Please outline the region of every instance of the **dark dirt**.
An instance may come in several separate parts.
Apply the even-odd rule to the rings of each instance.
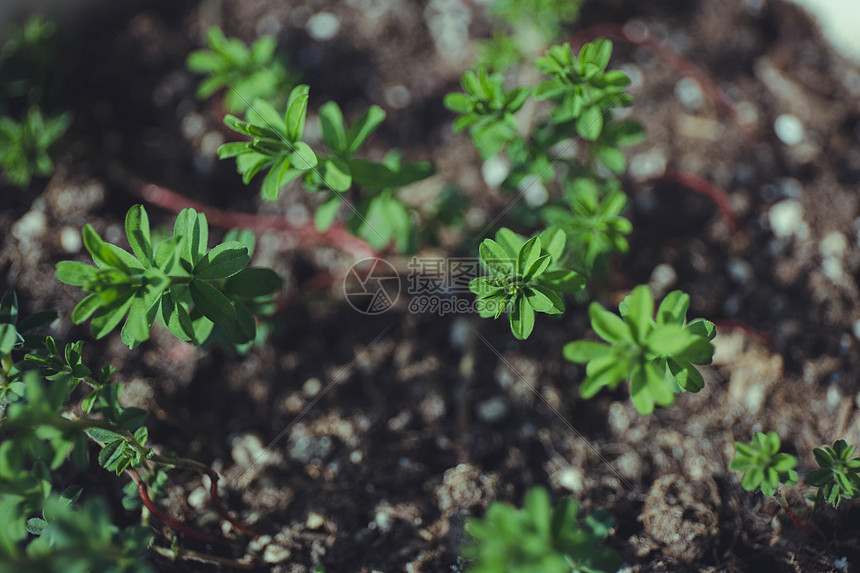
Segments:
[[[647,140],[630,151],[631,253],[617,260],[602,302],[615,305],[634,284],[649,283],[658,296],[679,287],[692,295],[691,314],[718,322],[715,364],[704,370],[707,387],[646,418],[636,414],[624,389],[583,402],[575,391],[584,372],[561,358],[561,346],[588,333],[584,307],[573,306],[559,322],[541,318],[531,339],[515,343],[503,321],[409,313],[405,298],[381,317],[362,317],[345,302],[339,281],[282,309],[269,343],[242,357],[193,349],[159,330],[139,351],[129,352],[115,334],[97,343],[67,319],[81,293],[54,280],[53,264],[67,258],[85,259],[73,233],[88,221],[109,239],[120,241],[122,216],[137,197],[137,181],[152,182],[223,210],[282,214],[301,224],[315,199],[295,187],[274,204],[264,204],[213,151],[225,137],[218,100],[197,103],[184,60],[210,24],[250,41],[261,31],[277,32],[283,52],[311,86],[311,108],[334,98],[351,117],[371,102],[387,108],[389,118],[373,141],[371,156],[397,145],[412,159],[433,159],[439,174],[407,195],[424,214],[445,185],[455,186],[474,202],[466,214],[467,228],[442,231],[439,252],[469,253],[468,241],[514,197],[485,188],[472,144],[450,131],[451,117],[440,104],[469,63],[469,53],[439,45],[427,23],[437,8],[461,3],[399,0],[292,3],[227,0],[145,4],[84,19],[64,33],[66,82],[59,101],[76,115],[58,171],[46,185],[36,184],[26,194],[3,187],[1,271],[3,288],[15,288],[25,310],[58,308],[57,336],[86,340],[91,365],[116,364],[127,404],[148,408],[151,442],[213,466],[224,475],[224,503],[262,535],[246,549],[273,571],[300,573],[321,562],[327,571],[457,571],[463,519],[495,500],[519,501],[529,485],[545,484],[556,498],[573,494],[587,511],[606,508],[618,521],[609,543],[623,553],[630,571],[853,571],[860,561],[859,508],[853,503],[812,514],[802,486],[787,489],[788,502],[814,529],[797,528],[773,500],[745,492],[729,466],[735,440],[748,440],[753,431],[777,431],[803,474],[814,466],[811,448],[843,438],[860,443],[858,185],[860,178],[860,92],[857,67],[833,53],[803,11],[782,2],[637,2],[614,0],[587,6],[572,36],[596,23],[638,21],[705,72],[736,105],[740,125],[708,103],[686,107],[675,94],[680,74],[644,48],[617,42],[613,62],[639,78],[632,115],[646,124]],[[286,278],[285,298],[323,271],[340,276],[353,260],[334,246],[305,247],[287,233],[259,233],[256,264],[272,266]],[[210,507],[200,476],[173,471],[167,511],[203,529],[235,535]],[[726,189],[740,220],[734,229],[707,198],[660,179],[666,169],[693,173]],[[339,34],[330,41],[313,40],[304,29],[308,17],[327,8],[340,18]],[[94,470],[68,479],[116,500],[124,481]],[[774,134],[774,122],[784,113],[797,117],[806,129],[803,142],[787,146]],[[464,2],[474,35],[488,30],[480,4]],[[247,547],[207,547],[187,539],[190,549],[239,558]],[[156,570],[215,570],[196,563],[174,563],[152,555]],[[410,99],[402,109],[386,102],[386,89],[405,86]],[[174,215],[149,205],[154,224],[169,225]]]

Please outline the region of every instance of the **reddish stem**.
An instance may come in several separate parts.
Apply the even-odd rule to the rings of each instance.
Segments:
[[[700,85],[705,96],[713,107],[721,114],[728,117],[743,135],[749,139],[754,139],[758,136],[755,128],[741,121],[737,108],[732,100],[711,79],[709,75],[698,66],[664,42],[651,35],[647,29],[643,32],[632,27],[616,23],[597,23],[579,32],[571,41],[575,43],[583,43],[600,37],[604,37],[616,41],[624,41],[647,49],[663,60],[680,74],[694,78]],[[584,42],[576,42],[580,38]]]
[[[217,486],[219,475],[211,468],[207,467],[206,472],[210,479],[210,486],[209,490],[211,499],[213,504],[220,516],[234,526],[238,530],[247,535],[253,538],[259,536],[253,529],[232,517],[222,504],[220,498]]]
[[[140,478],[135,478],[138,489],[140,499],[150,512],[167,526],[192,538],[208,543],[227,543],[224,539],[206,534],[196,530],[177,521],[170,517],[162,511],[153,503],[148,494],[145,483]]]
[[[223,229],[244,228],[256,231],[274,231],[292,235],[301,241],[309,244],[326,243],[335,245],[359,257],[370,257],[378,255],[377,251],[363,240],[350,234],[343,226],[334,225],[324,232],[320,232],[311,224],[296,226],[291,224],[281,216],[246,213],[236,213],[225,211],[189,198],[172,190],[150,183],[140,182],[134,192],[145,201],[169,211],[176,213],[186,208],[192,208],[205,214],[210,225]]]
[[[327,271],[321,271],[315,276],[298,286],[298,288],[282,298],[279,302],[275,314],[280,314],[306,296],[326,288],[335,282],[336,278],[332,274]]]
[[[731,202],[730,196],[724,189],[699,176],[686,172],[668,170],[662,176],[647,180],[643,183],[649,184],[658,183],[674,183],[706,197],[712,201],[733,230],[739,230],[741,226],[738,216]]]

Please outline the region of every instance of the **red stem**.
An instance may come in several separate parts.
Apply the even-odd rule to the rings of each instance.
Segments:
[[[668,170],[662,176],[647,180],[643,183],[674,183],[704,196],[711,200],[724,218],[734,230],[739,230],[741,226],[738,216],[731,202],[729,194],[722,188],[699,176],[686,172]]]
[[[137,484],[140,499],[150,512],[167,526],[192,538],[208,543],[227,543],[224,539],[206,534],[196,530],[177,521],[170,517],[158,508],[151,500],[149,496],[144,482],[139,478],[135,480]]]
[[[217,485],[219,478],[218,474],[211,468],[207,467],[206,472],[210,479],[210,485],[209,492],[213,504],[220,516],[231,524],[238,530],[247,535],[253,538],[259,536],[253,529],[232,517],[222,504],[219,496]]]
[[[301,241],[312,244],[321,243],[333,244],[358,257],[370,257],[378,255],[377,251],[363,240],[350,234],[346,229],[339,225],[334,225],[324,232],[320,232],[311,224],[299,226],[292,225],[284,218],[280,216],[245,213],[236,213],[225,211],[189,198],[175,191],[150,183],[140,182],[135,191],[144,201],[175,213],[187,208],[193,208],[199,212],[205,213],[209,224],[222,229],[244,228],[256,231],[274,231],[293,235]]]
[[[603,37],[616,41],[624,41],[647,49],[663,60],[680,74],[694,78],[702,88],[704,94],[712,106],[721,114],[728,117],[738,130],[749,139],[755,139],[758,131],[753,127],[741,121],[735,104],[715,83],[706,72],[667,44],[651,35],[647,30],[643,33],[638,33],[631,27],[616,23],[597,23],[579,32],[571,41],[575,44],[577,39],[583,39],[583,43],[599,37]]]

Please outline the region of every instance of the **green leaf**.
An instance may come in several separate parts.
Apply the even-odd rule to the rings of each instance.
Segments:
[[[66,284],[74,286],[85,287],[94,279],[98,272],[97,268],[87,264],[73,261],[62,261],[56,264],[56,275],[57,279]]]
[[[698,338],[689,334],[680,326],[675,324],[663,324],[656,327],[647,337],[644,342],[653,353],[660,356],[674,356],[682,352],[692,344]]]
[[[592,360],[607,355],[611,352],[611,347],[606,344],[594,341],[576,341],[568,343],[564,346],[563,351],[564,357],[568,360],[577,363],[586,363]]]
[[[323,132],[323,136],[327,146],[336,153],[346,153],[348,145],[343,116],[339,106],[334,102],[328,102],[319,108],[319,116]]]
[[[479,253],[482,260],[493,272],[502,275],[506,275],[514,272],[514,263],[516,259],[510,255],[497,243],[491,239],[484,239],[479,248]]]
[[[351,126],[346,135],[349,146],[347,152],[350,154],[355,153],[371,134],[375,131],[385,118],[387,113],[378,106],[373,105],[368,108],[356,122]]]
[[[133,301],[127,318],[122,330],[123,337],[123,341],[131,348],[144,341],[149,338],[149,333],[152,323],[149,319],[147,306],[142,298],[136,297]]]
[[[658,308],[656,320],[657,324],[676,324],[683,325],[686,319],[686,314],[689,307],[690,299],[689,295],[680,290],[676,290],[669,293],[663,300]]]
[[[471,98],[465,94],[457,92],[446,94],[443,100],[443,105],[448,109],[457,113],[468,113],[471,109]]]
[[[233,157],[245,153],[250,150],[250,142],[229,142],[220,146],[217,151],[217,155],[219,159],[224,159]]]
[[[519,295],[515,300],[510,313],[510,326],[515,338],[522,340],[527,339],[533,330],[535,319],[534,309],[527,303],[523,295]]]
[[[0,323],[0,355],[4,356],[8,356],[18,341],[18,334],[14,325],[7,323]]]
[[[341,202],[340,196],[333,192],[323,203],[318,206],[315,212],[314,217],[315,228],[319,231],[325,231],[331,226],[338,212]]]
[[[539,294],[546,299],[547,299],[550,305],[548,309],[541,311],[550,314],[559,314],[563,313],[565,309],[563,300],[561,298],[555,291],[544,286],[532,284],[529,288],[532,291]]]
[[[131,207],[127,213],[125,221],[125,228],[129,244],[134,254],[146,269],[153,265],[153,253],[150,232],[150,226],[147,213],[142,205],[138,204]]]
[[[348,164],[344,161],[338,158],[326,158],[322,164],[322,171],[320,175],[325,185],[334,191],[339,192],[347,191],[351,187],[352,181],[351,171]]]
[[[134,294],[133,290],[129,288],[117,292],[117,297],[109,304],[104,306],[100,306],[93,314],[91,322],[91,333],[94,338],[98,339],[102,338],[112,331],[122,320],[134,300]]]
[[[295,87],[290,93],[287,106],[287,110],[285,118],[286,124],[286,132],[289,140],[294,143],[300,140],[303,132],[308,99],[309,97],[309,86],[302,84]]]
[[[603,111],[597,106],[591,106],[584,109],[581,115],[576,119],[575,126],[577,131],[585,139],[591,141],[595,141],[601,134],[603,127]]]
[[[589,307],[589,316],[591,321],[592,327],[599,336],[608,342],[628,341],[634,342],[633,334],[628,324],[618,316],[604,309],[599,303],[593,302]]]
[[[279,195],[280,189],[285,182],[286,176],[290,169],[290,163],[289,159],[283,159],[280,164],[274,166],[267,174],[263,182],[261,189],[261,195],[264,200],[273,201],[277,200]]]
[[[179,254],[181,258],[191,264],[192,268],[206,251],[208,243],[208,225],[204,213],[197,213],[194,209],[188,208],[182,210],[177,216],[174,227],[174,237],[178,237],[182,242],[182,247]],[[165,270],[162,265],[158,264],[159,268]]]
[[[305,143],[300,141],[294,142],[294,147],[292,152],[289,156],[289,160],[293,167],[302,171],[307,171],[317,166],[318,161],[316,156],[312,149]]]
[[[193,279],[189,285],[189,291],[195,305],[203,315],[217,325],[231,326],[236,321],[236,314],[230,299],[213,286],[201,280]]]
[[[239,242],[231,241],[218,245],[205,254],[194,267],[193,274],[196,279],[203,280],[212,280],[230,277],[246,267],[250,261],[247,248]]]
[[[96,232],[91,225],[87,224],[82,228],[82,241],[98,266],[102,268],[107,267],[128,270],[123,263],[113,251],[107,247],[107,245]]]
[[[192,341],[194,336],[194,332],[190,317],[184,307],[178,303],[170,292],[164,292],[161,301],[162,318],[165,324],[172,333],[179,338],[188,342]]]
[[[224,284],[224,291],[230,293],[250,297],[257,297],[271,294],[281,289],[283,285],[283,281],[274,270],[267,268],[250,267],[244,269],[227,279]]]
[[[652,320],[654,309],[654,304],[653,297],[647,285],[639,285],[626,297],[619,306],[619,310],[622,316],[630,325],[633,332],[635,340],[641,342],[645,340],[652,327]]]
[[[533,277],[527,275],[533,264],[540,258],[541,248],[540,239],[537,237],[533,237],[523,244],[518,252],[516,268],[518,274],[522,275],[525,281]]]
[[[495,240],[508,254],[511,259],[516,259],[519,252],[526,240],[521,236],[507,228],[503,227],[498,230],[496,234]]]

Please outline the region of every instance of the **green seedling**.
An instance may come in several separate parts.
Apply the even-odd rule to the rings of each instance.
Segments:
[[[826,445],[812,450],[820,469],[813,470],[806,474],[805,482],[810,485],[818,487],[815,499],[816,510],[828,503],[837,508],[841,500],[860,497],[860,457],[851,458],[855,450],[853,445],[849,446],[846,441],[841,439],[836,441],[832,447]]]
[[[369,107],[353,125],[347,128],[339,106],[334,101],[323,105],[320,114],[324,140],[331,155],[318,155],[306,144],[300,141],[307,111],[308,87],[301,84],[291,92],[285,119],[281,119],[273,107],[263,100],[257,100],[247,114],[248,122],[229,115],[225,117],[225,124],[236,131],[253,137],[253,141],[228,143],[217,150],[220,158],[235,157],[238,170],[246,184],[261,170],[269,170],[263,182],[260,195],[267,200],[276,200],[282,187],[301,176],[304,189],[313,192],[326,188],[328,195],[315,211],[315,225],[320,231],[329,228],[335,219],[346,191],[359,186],[364,192],[351,212],[347,225],[351,232],[367,241],[376,248],[384,247],[393,240],[399,251],[409,250],[413,243],[414,229],[408,209],[395,195],[398,189],[430,176],[434,170],[429,162],[405,163],[397,151],[389,152],[381,163],[359,158],[354,155],[385,119],[385,112],[377,106]]]
[[[504,90],[502,74],[489,74],[483,69],[478,69],[476,73],[468,70],[460,80],[465,93],[448,93],[444,100],[444,105],[450,110],[460,114],[453,126],[454,131],[458,132],[468,128],[475,145],[484,160],[496,155],[508,144],[520,138],[514,114],[521,108],[531,94],[528,88],[516,88],[510,91]]]
[[[132,253],[104,241],[89,224],[82,229],[83,241],[96,266],[70,261],[57,263],[57,278],[64,283],[81,287],[90,294],[79,303],[71,315],[75,324],[90,320],[94,338],[103,338],[125,319],[121,332],[123,342],[132,349],[147,339],[157,317],[177,337],[200,344],[208,338],[215,324],[239,344],[255,339],[255,322],[247,304],[248,299],[269,295],[281,288],[281,280],[271,269],[248,267],[250,259],[247,246],[232,240],[208,249],[208,227],[205,215],[187,208],[177,216],[172,237],[157,244],[152,244],[148,216],[142,205],[134,205],[126,216],[126,233]]]
[[[25,119],[20,123],[7,116],[0,117],[0,166],[2,166],[4,178],[9,184],[23,188],[28,186],[34,177],[47,177],[54,172],[54,163],[50,154],[51,147],[61,138],[69,126],[71,119],[68,114],[46,118],[38,107],[31,107]]]
[[[235,157],[238,171],[246,185],[260,170],[269,170],[261,186],[261,196],[266,200],[276,201],[283,186],[316,167],[318,162],[316,155],[308,145],[301,141],[305,124],[309,89],[307,85],[299,85],[292,90],[288,100],[286,112],[282,117],[270,103],[256,98],[246,114],[246,122],[228,114],[223,121],[232,130],[252,137],[253,141],[226,143],[217,150],[220,159]]]
[[[575,363],[586,363],[586,378],[580,386],[580,395],[584,398],[592,398],[604,385],[614,390],[623,380],[631,383],[631,399],[638,412],[645,415],[653,412],[655,405],[667,406],[673,403],[675,394],[682,391],[697,392],[704,387],[704,379],[695,366],[710,364],[715,350],[711,341],[716,333],[713,323],[700,318],[687,323],[686,316],[689,305],[689,296],[681,291],[670,292],[661,303],[654,319],[654,300],[649,288],[640,284],[619,305],[620,317],[610,312],[595,302],[590,305],[589,314],[593,330],[607,343],[592,341],[579,341],[568,343],[564,348],[564,356]]]
[[[472,279],[468,288],[477,295],[481,317],[500,317],[504,312],[508,313],[512,333],[519,340],[528,338],[534,328],[535,312],[560,315],[565,309],[561,293],[579,291],[585,284],[577,273],[559,267],[557,263],[564,256],[565,234],[557,229],[552,229],[526,240],[505,227],[497,232],[496,240],[486,239],[482,242],[479,252],[481,260],[491,274]]]
[[[552,120],[557,123],[574,121],[576,130],[582,137],[590,141],[598,140],[603,130],[604,116],[612,108],[632,106],[632,97],[624,91],[631,81],[623,72],[616,70],[606,70],[612,51],[612,43],[605,39],[599,39],[592,43],[585,44],[577,57],[573,56],[568,43],[550,48],[546,53],[546,57],[537,59],[535,65],[541,72],[553,78],[538,85],[535,89],[535,97],[540,100],[551,99],[561,103],[553,111]]]
[[[632,228],[630,221],[621,215],[627,203],[626,195],[614,185],[607,183],[609,191],[601,197],[596,183],[592,179],[576,178],[568,186],[565,195],[568,201],[568,207],[548,206],[541,209],[541,215],[546,223],[557,227],[563,230],[572,246],[571,251],[576,259],[571,264],[587,276],[591,276],[595,264],[601,259],[612,253],[626,253],[630,247],[625,236],[631,232]]]
[[[249,47],[238,38],[226,38],[218,27],[210,27],[206,34],[208,50],[195,50],[187,57],[187,66],[190,71],[206,76],[196,90],[197,99],[203,100],[207,99],[220,90],[225,89],[224,103],[227,110],[234,113],[244,112],[256,98],[268,99],[277,98],[278,94],[287,92],[296,82],[296,74],[284,66],[275,56],[276,41],[273,36],[261,36]]]
[[[759,490],[766,495],[773,496],[777,493],[780,485],[795,485],[798,480],[798,473],[794,471],[797,461],[795,457],[784,453],[779,453],[780,445],[780,439],[776,432],[771,431],[766,434],[759,432],[755,433],[748,444],[735,442],[735,456],[730,465],[731,470],[745,472],[742,481],[742,487],[748,491],[755,491]]]
[[[491,503],[482,519],[469,518],[466,522],[465,529],[470,541],[462,548],[462,554],[470,561],[467,570],[471,573],[505,573],[515,571],[549,573],[609,573],[617,571],[623,562],[618,553],[602,544],[611,531],[614,521],[608,513],[600,511],[588,516],[580,526],[578,522],[579,504],[576,500],[567,498],[553,507],[545,488],[535,487],[526,492],[522,510],[501,502]]]

